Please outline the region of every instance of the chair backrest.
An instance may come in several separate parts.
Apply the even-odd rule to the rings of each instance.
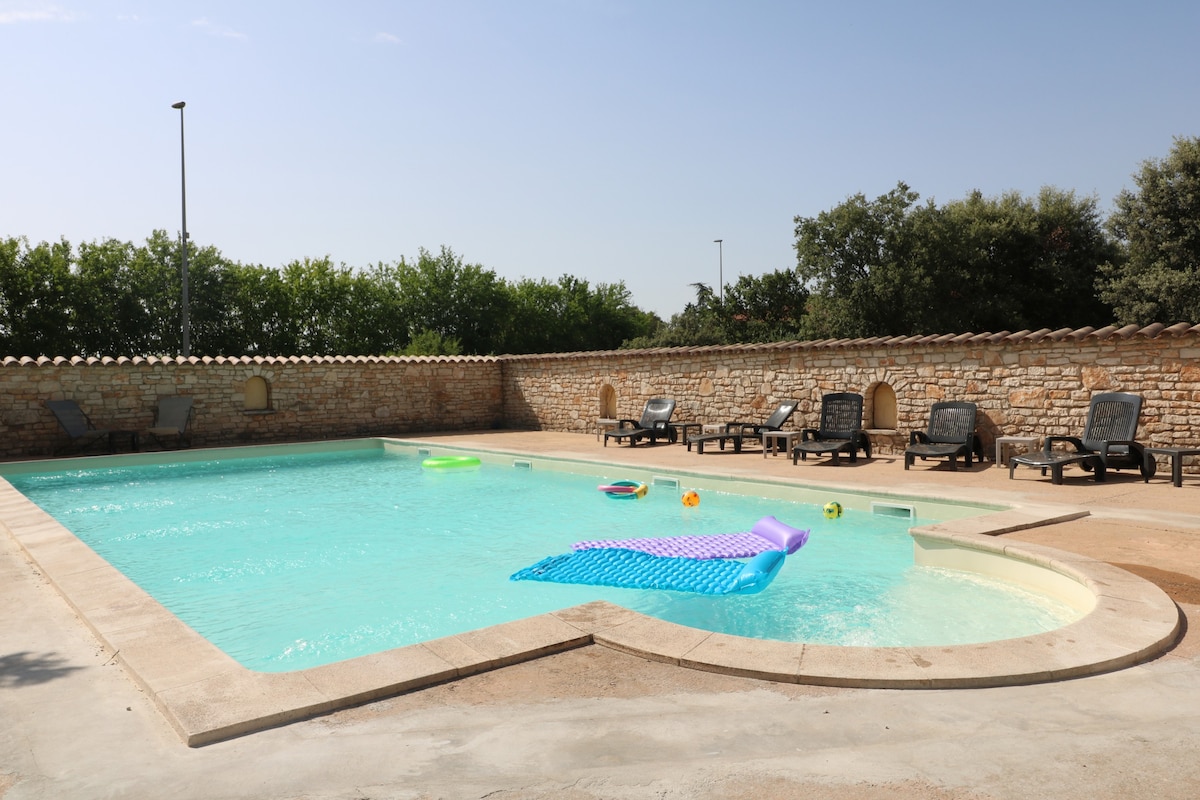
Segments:
[[[155,428],[176,428],[182,433],[186,431],[191,421],[193,406],[193,398],[189,396],[165,396],[158,399],[155,423]]]
[[[798,404],[798,401],[787,401],[780,404],[773,414],[764,422],[762,428],[766,430],[779,430],[792,416]]]
[[[1128,393],[1113,392],[1094,395],[1090,402],[1088,416],[1082,439],[1084,447],[1093,450],[1101,450],[1104,442],[1119,441],[1130,441],[1135,440],[1142,402],[1141,396]]]
[[[95,429],[88,417],[74,400],[52,400],[45,403],[46,407],[50,409],[65,432],[73,439],[83,435],[89,431]]]
[[[660,399],[647,400],[640,422],[639,427],[647,429],[652,428],[659,422],[669,422],[671,416],[676,405],[676,401],[672,399]]]
[[[928,429],[926,433],[929,441],[933,443],[951,443],[966,444],[971,442],[976,427],[977,408],[975,403],[956,401],[942,401],[933,404],[931,408]]]
[[[822,438],[835,439],[853,439],[861,429],[862,419],[863,397],[856,393],[831,393],[823,396],[819,433]]]

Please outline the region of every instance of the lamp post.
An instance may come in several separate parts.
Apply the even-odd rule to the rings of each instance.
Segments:
[[[723,301],[723,239],[712,240],[719,245],[719,297],[722,303]]]
[[[181,315],[182,335],[182,357],[190,357],[190,328],[189,305],[188,270],[188,236],[186,222],[186,180],[184,134],[184,113],[185,101],[174,103],[171,107],[180,111],[181,171],[181,193],[182,227],[181,235],[182,255],[181,281],[182,285],[182,311]]]

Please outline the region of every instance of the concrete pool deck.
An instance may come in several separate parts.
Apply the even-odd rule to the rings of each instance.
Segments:
[[[0,619],[0,710],[9,724],[0,736],[0,797],[137,797],[156,792],[178,797],[576,797],[787,797],[803,792],[830,797],[1192,796],[1197,770],[1190,756],[1200,738],[1195,699],[1200,683],[1197,646],[1186,634],[1167,655],[1118,672],[1037,686],[916,692],[799,686],[686,670],[592,645],[196,750],[184,747],[144,695],[16,549],[10,537],[3,537]],[[425,438],[434,445],[479,447],[570,458],[593,458],[645,468],[767,475],[814,484],[1014,503],[1085,506],[1093,516],[1001,537],[1066,550],[1124,566],[1164,587],[1195,620],[1200,555],[1200,482],[1190,478],[1181,489],[1120,474],[1104,485],[1069,476],[1065,486],[1052,486],[1034,470],[1017,471],[1017,481],[993,466],[955,472],[919,463],[908,473],[894,456],[838,467],[717,451],[698,455],[678,446],[602,448],[591,436],[541,433],[489,433]]]

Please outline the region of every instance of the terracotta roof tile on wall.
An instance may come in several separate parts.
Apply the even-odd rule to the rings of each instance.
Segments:
[[[262,365],[295,364],[398,363],[427,362],[456,363],[469,362],[494,362],[500,359],[495,356],[311,356],[210,356],[185,358],[180,356],[92,357],[75,356],[71,357],[24,356],[20,357],[8,356],[0,360],[0,366],[18,366],[69,365],[78,366],[140,364],[159,365],[210,364],[251,364]]]
[[[85,365],[139,364],[164,365],[203,364],[282,364],[393,363],[429,362],[452,363],[489,362],[508,360],[580,359],[611,356],[638,357],[720,352],[731,353],[771,350],[805,350],[899,348],[921,345],[936,346],[969,343],[1031,343],[1045,340],[1072,341],[1143,338],[1200,336],[1200,324],[1182,322],[1167,326],[1157,323],[1142,327],[1136,325],[1093,327],[991,332],[870,337],[723,345],[673,347],[519,355],[481,356],[330,356],[212,356],[183,358],[179,356],[118,357],[8,356],[0,360],[0,366]]]
[[[1182,322],[1169,326],[1157,323],[1143,327],[1129,325],[1121,327],[1109,326],[1098,329],[1091,327],[1030,330],[947,334],[933,334],[835,339],[731,345],[720,345],[658,348],[499,356],[505,360],[548,359],[573,359],[617,355],[645,357],[666,354],[729,352],[751,352],[764,349],[779,350],[795,349],[804,350],[886,348],[899,348],[917,345],[958,345],[964,343],[1033,343],[1045,340],[1078,342],[1088,339],[1119,339],[1200,336],[1200,324]]]

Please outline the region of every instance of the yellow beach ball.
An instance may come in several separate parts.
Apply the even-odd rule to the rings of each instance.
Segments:
[[[694,507],[699,505],[700,498],[697,492],[693,491],[688,491],[683,494],[681,499],[682,503],[685,507]]]
[[[826,519],[834,519],[839,517],[842,515],[843,511],[841,504],[835,501],[832,501],[825,504],[823,508],[823,512]]]

